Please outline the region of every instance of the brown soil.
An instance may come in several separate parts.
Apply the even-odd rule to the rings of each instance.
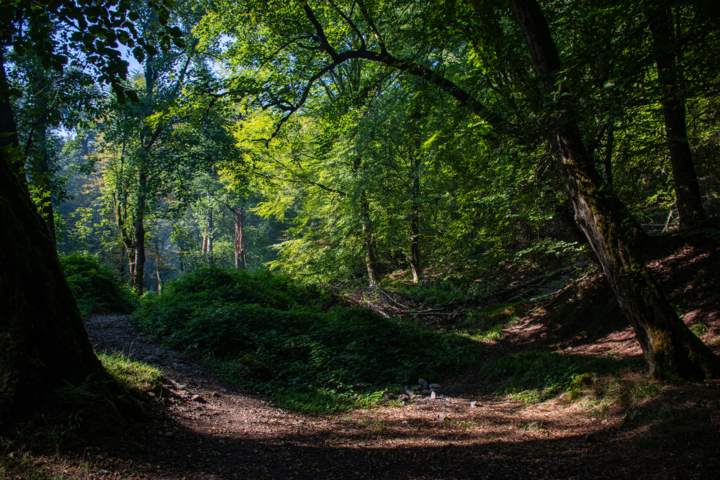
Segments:
[[[660,386],[659,393],[639,402],[622,398],[593,401],[593,392],[585,391],[585,401],[570,402],[566,395],[541,404],[525,404],[490,395],[494,387],[480,381],[477,367],[446,383],[448,396],[404,407],[389,406],[334,415],[304,415],[284,410],[253,392],[239,390],[185,356],[138,338],[123,315],[96,316],[87,321],[87,330],[98,351],[117,351],[160,367],[168,378],[162,401],[148,396],[148,404],[154,405],[151,419],[118,436],[65,445],[53,458],[63,458],[63,471],[81,478],[213,479],[392,478],[397,479],[534,478],[720,478],[720,381]],[[554,298],[527,307],[519,320],[505,330],[503,340],[487,344],[487,360],[532,347],[552,351],[562,350],[585,355],[637,355],[639,351],[600,275],[568,288]],[[680,306],[689,325],[701,321],[706,325],[704,339],[719,351],[720,317],[717,298],[720,248],[686,247],[651,265],[673,303]],[[629,372],[617,381],[630,383],[641,378],[641,373]]]

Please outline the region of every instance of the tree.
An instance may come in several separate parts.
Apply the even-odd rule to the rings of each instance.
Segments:
[[[499,18],[508,13],[485,2],[474,3],[470,25],[458,20],[456,8],[442,2],[397,8],[392,2],[381,3],[358,1],[351,6],[332,2],[316,6],[303,2],[288,2],[286,9],[248,1],[241,4],[220,2],[205,22],[205,27],[229,35],[231,24],[233,33],[244,36],[227,50],[236,63],[260,63],[275,70],[273,80],[286,88],[261,92],[257,97],[264,108],[273,107],[284,112],[275,132],[303,107],[314,92],[319,92],[318,82],[341,64],[353,60],[372,62],[421,79],[443,91],[476,116],[488,129],[488,135],[532,138],[540,135],[548,137],[575,212],[575,219],[585,233],[625,314],[633,327],[644,353],[649,372],[658,377],[678,375],[689,379],[720,375],[720,360],[680,320],[635,252],[632,239],[641,233],[626,207],[602,180],[588,151],[571,100],[573,92],[561,82],[562,62],[543,11],[535,0],[516,0],[510,3],[516,31],[504,32],[502,39],[509,42],[502,53],[509,53],[513,68],[521,71],[513,86],[517,90],[510,103],[511,109],[500,109],[502,96],[480,86],[463,86],[460,82],[467,77],[482,79],[482,74],[454,75],[462,66],[446,53],[474,41],[473,31],[490,38]],[[517,114],[523,109],[532,113],[539,123],[528,126]],[[525,53],[518,49],[518,32],[529,50],[532,65],[527,65]],[[263,28],[263,48],[254,42],[258,28]],[[294,74],[293,82],[282,81],[279,76],[287,77],[289,71]],[[382,27],[403,24],[403,30]],[[487,41],[484,48],[494,48],[493,41]],[[495,105],[489,106],[480,93]],[[244,22],[245,17],[261,21]],[[522,124],[513,124],[513,116]],[[417,46],[407,52],[408,45]]]
[[[5,70],[7,48],[12,47],[18,54],[30,49],[40,56],[44,66],[61,69],[67,59],[61,48],[80,47],[86,52],[99,72],[99,81],[110,83],[121,98],[129,94],[118,84],[126,73],[127,66],[116,49],[118,39],[127,45],[135,34],[126,22],[131,13],[128,2],[120,2],[113,5],[80,4],[67,0],[59,0],[42,4],[22,3],[7,1],[0,3],[0,121],[0,221],[3,226],[0,236],[0,261],[4,265],[0,280],[0,326],[3,334],[0,367],[2,373],[0,409],[4,414],[10,411],[20,412],[31,408],[49,391],[68,382],[77,385],[89,378],[104,379],[108,377],[94,353],[83,326],[78,307],[63,274],[54,244],[41,216],[31,201],[19,167],[19,147],[16,128]],[[74,31],[72,42],[57,45],[58,37],[49,34],[57,22]],[[104,35],[93,36],[87,28]]]

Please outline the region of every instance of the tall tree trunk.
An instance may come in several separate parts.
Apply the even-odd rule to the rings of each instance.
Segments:
[[[79,385],[92,375],[99,380],[108,379],[107,375],[94,353],[83,324],[77,304],[64,276],[57,253],[44,222],[10,164],[14,152],[7,148],[0,148],[0,263],[2,270],[0,278],[0,412],[4,420],[15,414],[27,411],[36,406],[44,395],[65,384]],[[5,76],[2,54],[0,49],[0,146],[8,146],[16,150],[18,146],[15,123],[4,80]]]
[[[369,286],[373,287],[379,284],[380,278],[378,271],[375,253],[374,236],[372,221],[370,215],[370,209],[365,190],[360,195],[360,202],[363,240],[365,252],[365,260],[369,281]]]
[[[207,249],[209,265],[211,266],[214,264],[213,251],[213,243],[214,227],[213,210],[211,207],[208,212],[208,228]]]
[[[413,283],[418,283],[420,279],[420,263],[419,240],[419,207],[418,203],[419,189],[419,178],[414,178],[412,182],[412,192],[413,190],[412,200],[410,226],[410,258],[409,260],[413,276]]]
[[[29,196],[25,175],[23,172],[23,163],[20,151],[16,126],[12,110],[12,105],[8,91],[9,88],[4,67],[4,47],[0,47],[0,88],[0,130],[3,134],[0,138],[0,150],[5,150],[4,157],[9,169],[18,180],[22,190]]]
[[[139,296],[143,295],[144,281],[144,268],[146,259],[145,248],[145,239],[144,216],[146,205],[146,200],[145,196],[147,180],[145,172],[141,169],[138,175],[138,193],[135,223],[135,259],[134,264],[135,274],[134,287],[135,293]]]
[[[416,150],[412,155],[411,202],[410,227],[410,257],[409,261],[413,276],[413,283],[419,283],[421,273],[420,266],[419,235],[419,224],[420,190],[419,167],[420,159],[419,154],[420,142],[417,140]]]
[[[613,193],[604,187],[603,182],[584,146],[581,133],[573,114],[571,106],[566,104],[558,108],[550,138],[560,170],[563,175],[575,210],[576,218],[598,257],[608,280],[624,313],[629,320],[641,345],[650,374],[657,377],[679,376],[684,378],[701,379],[707,376],[720,377],[720,360],[679,318],[648,271],[638,257],[630,240],[624,214],[612,197]],[[511,6],[529,48],[531,56],[541,75],[541,87],[545,94],[550,93],[554,84],[554,77],[561,67],[560,59],[541,8],[536,0],[513,0]]]
[[[611,124],[608,128],[606,146],[605,152],[603,159],[603,166],[605,177],[605,181],[608,186],[612,187],[613,182],[612,158],[614,147],[614,126]]]
[[[155,262],[156,270],[157,288],[158,294],[162,294],[162,287],[163,285],[161,271],[161,260],[160,245],[160,241],[156,239],[155,251],[156,257]]]
[[[57,244],[55,220],[51,194],[48,186],[42,200],[41,211],[53,243]],[[37,131],[38,137],[38,144],[41,150],[41,153],[39,169],[45,178],[50,174],[50,164],[47,142],[47,124],[41,124]]]
[[[234,242],[235,264],[235,269],[246,269],[246,261],[244,237],[243,214],[243,207],[238,207],[233,210],[234,214]]]
[[[687,135],[685,98],[679,83],[681,79],[674,49],[674,41],[673,24],[669,7],[656,14],[650,25],[650,29],[657,54],[656,63],[658,71],[658,81],[664,91],[661,101],[666,134],[672,169],[674,187],[676,195],[676,204],[679,214],[679,228],[684,229],[694,226],[706,218],[696,172]]]

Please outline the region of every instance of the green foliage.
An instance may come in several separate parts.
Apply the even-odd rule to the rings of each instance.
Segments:
[[[285,407],[308,411],[334,411],[378,403],[386,389],[414,381],[419,375],[433,381],[473,363],[478,358],[479,348],[474,342],[455,335],[440,335],[384,318],[369,310],[336,306],[321,312],[322,304],[332,300],[314,288],[297,286],[284,276],[265,272],[253,273],[215,269],[202,269],[183,276],[169,286],[164,295],[144,297],[134,317],[144,332],[172,347],[203,359],[226,377],[239,384],[272,395]]]
[[[483,367],[480,373],[485,380],[502,382],[496,394],[507,394],[524,401],[543,401],[565,392],[572,392],[591,383],[594,376],[641,364],[637,359],[626,359],[620,360],[572,355],[560,353],[538,352],[531,351],[506,356],[493,361]],[[571,400],[578,396],[570,393]]]
[[[95,257],[75,254],[60,258],[68,282],[78,303],[82,316],[86,317],[93,314],[99,314],[113,312],[124,312],[128,313],[134,309],[134,298],[129,289],[122,285],[110,268],[102,265]]]
[[[107,371],[121,384],[128,388],[143,391],[147,391],[155,389],[161,386],[164,375],[161,371],[154,367],[140,362],[133,361],[121,353],[116,352],[111,354],[103,353],[98,354],[98,357]]]

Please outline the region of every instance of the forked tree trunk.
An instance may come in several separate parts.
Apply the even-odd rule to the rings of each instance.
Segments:
[[[4,422],[12,414],[25,412],[36,406],[43,396],[68,382],[73,385],[78,385],[91,376],[99,380],[108,379],[107,375],[94,353],[86,332],[74,297],[66,281],[53,243],[43,220],[10,166],[11,152],[6,148],[0,148],[0,263],[2,270],[0,277],[0,412]],[[0,55],[0,146],[18,147],[15,124],[10,102],[4,84],[4,66]]]
[[[551,143],[564,178],[574,207],[577,221],[587,236],[622,309],[629,320],[641,345],[650,375],[660,378],[677,375],[684,378],[697,379],[720,376],[720,359],[683,323],[635,252],[625,223],[626,219],[611,196],[613,192],[603,188],[603,182],[584,146],[579,128],[572,114],[570,105],[563,105],[556,115],[555,128],[551,135]],[[560,59],[541,8],[536,0],[513,0],[511,6],[541,77],[541,89],[549,94],[554,85],[554,77],[561,67]]]
[[[243,207],[238,207],[233,210],[234,216],[234,243],[235,265],[235,269],[246,269],[246,263],[243,218]]]
[[[135,224],[135,240],[134,281],[134,291],[139,296],[143,295],[144,283],[144,268],[146,259],[145,246],[145,239],[144,216],[146,205],[146,200],[145,196],[147,180],[145,172],[141,169],[138,175],[138,193]]]
[[[706,219],[694,163],[687,135],[685,98],[679,84],[680,77],[673,47],[673,24],[669,9],[665,9],[657,14],[650,24],[650,28],[657,53],[656,63],[658,71],[658,81],[664,91],[661,101],[666,134],[672,169],[673,180],[676,197],[676,204],[679,214],[679,229],[691,227]]]

